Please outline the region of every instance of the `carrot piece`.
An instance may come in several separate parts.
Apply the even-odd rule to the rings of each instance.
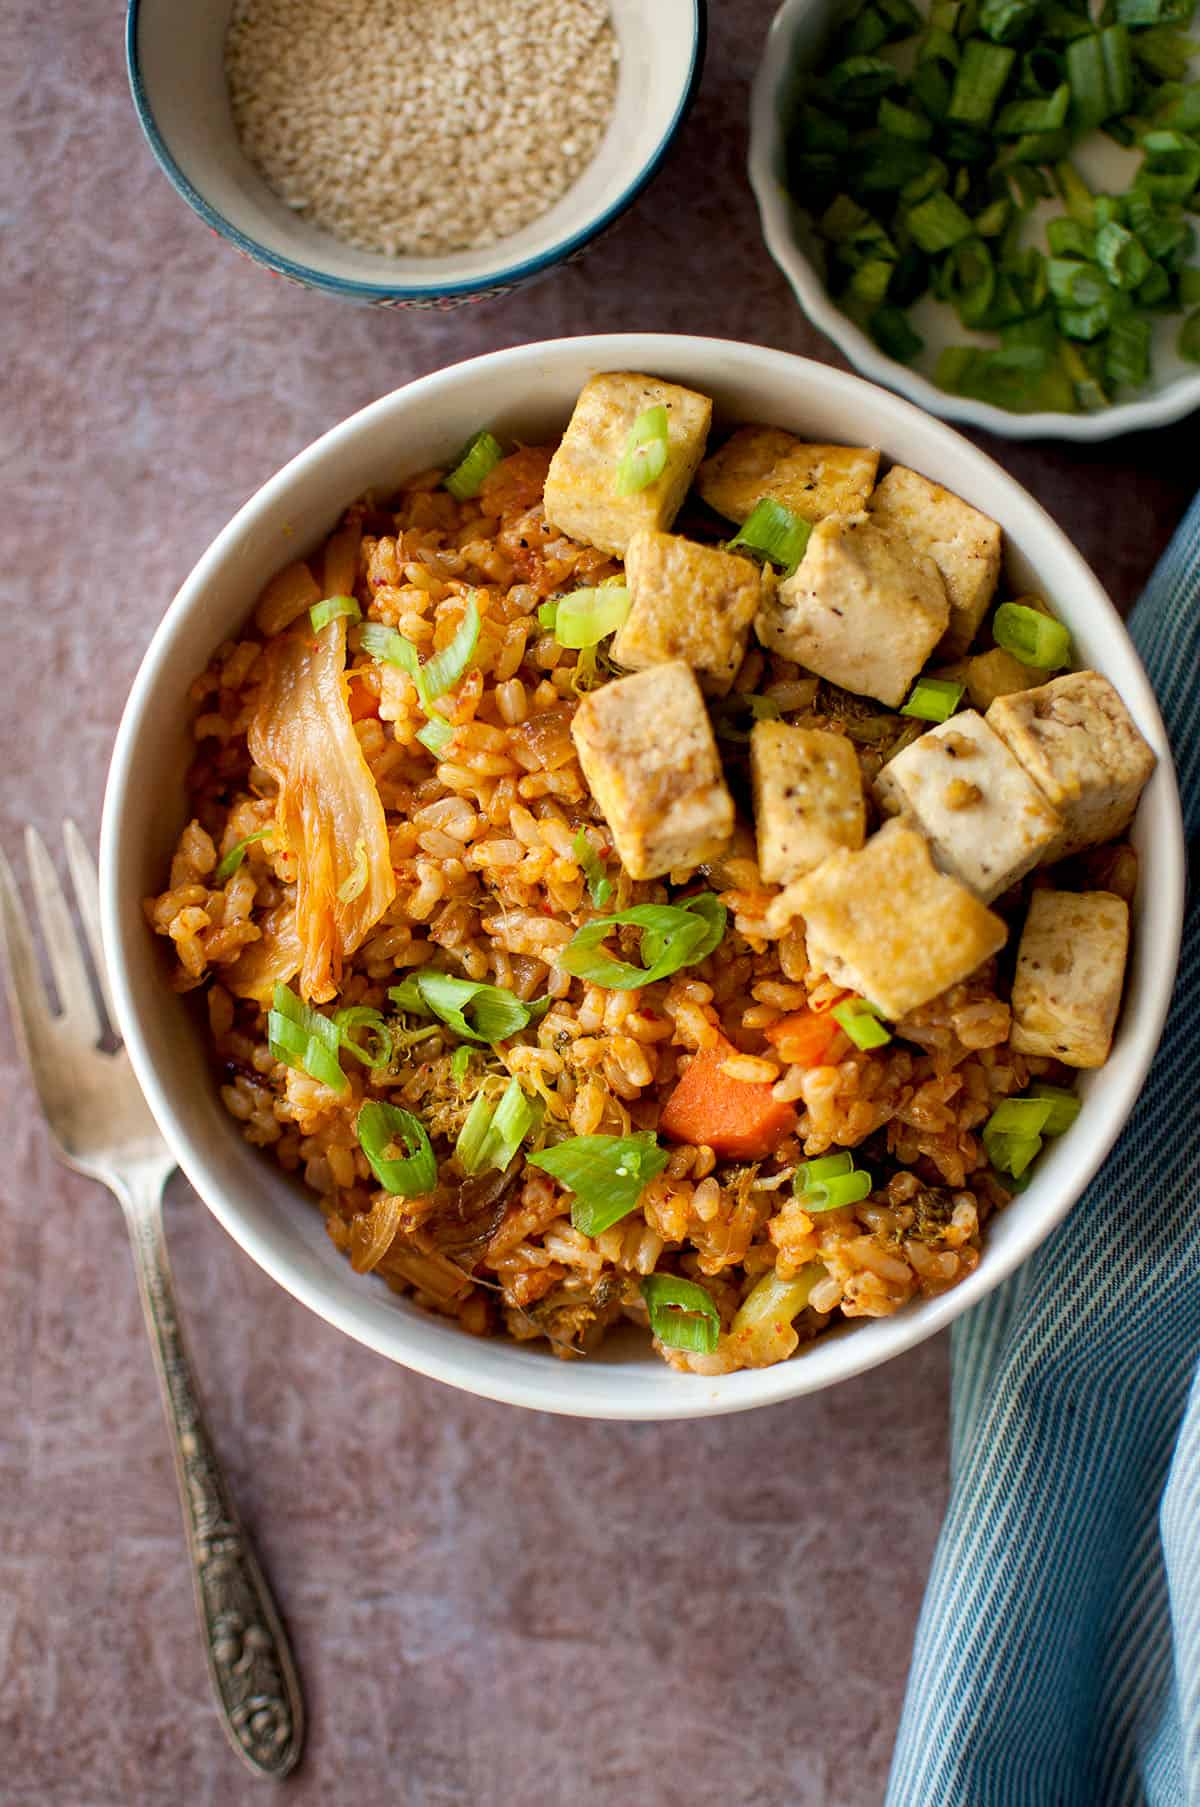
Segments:
[[[351,720],[356,721],[377,717],[379,713],[379,699],[365,683],[355,681],[353,672],[350,676],[348,692],[348,701]]]
[[[724,1157],[752,1160],[766,1157],[795,1127],[798,1115],[791,1105],[773,1100],[770,1083],[754,1083],[732,1079],[721,1071],[721,1065],[738,1051],[724,1040],[714,1048],[697,1054],[673,1090],[660,1116],[659,1129],[664,1137],[693,1145],[705,1144]]]
[[[803,1066],[814,1066],[825,1064],[833,1044],[842,1033],[838,1023],[827,1014],[819,1014],[807,1008],[779,1018],[764,1031],[767,1040],[773,1044],[788,1063]]]

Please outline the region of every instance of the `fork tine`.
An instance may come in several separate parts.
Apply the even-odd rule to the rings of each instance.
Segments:
[[[108,1018],[113,1031],[118,1030],[113,1007],[101,934],[96,865],[86,841],[74,820],[66,819],[63,824],[63,838],[79,911],[83,924]]]
[[[26,915],[20,899],[10,864],[0,848],[0,946],[11,1015],[29,1064],[33,1066],[33,1049],[48,1033],[51,1023],[47,1000],[41,980]]]
[[[25,833],[26,851],[48,959],[58,994],[62,1018],[76,1031],[94,1042],[100,1036],[100,1023],[79,941],[53,864],[41,838],[32,825],[27,825]]]

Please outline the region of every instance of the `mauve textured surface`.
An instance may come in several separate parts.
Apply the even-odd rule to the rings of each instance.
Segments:
[[[505,1807],[514,1802],[666,1807],[869,1807],[880,1801],[917,1609],[945,1495],[946,1346],[942,1340],[818,1399],[703,1425],[627,1427],[553,1420],[476,1402],[393,1368],[342,1338],[275,1290],[176,1181],[167,1219],[177,1276],[221,1451],[291,1627],[311,1714],[307,1754],[287,1799],[375,1807]],[[0,838],[11,854],[27,817],[52,836],[68,810],[95,840],[107,754],[125,692],[160,610],[213,534],[264,478],[329,424],[407,379],[475,352],[539,337],[628,328],[711,332],[829,357],[761,247],[743,171],[747,87],[771,10],[767,0],[714,0],[707,70],[697,107],[666,172],[594,253],[522,294],[444,315],[357,310],[274,280],[206,233],[164,182],[138,135],[124,80],[119,7],[96,0],[9,0],[0,23],[0,156],[5,172],[3,491],[0,576],[10,636],[0,676]],[[0,1039],[0,1794],[8,1807],[211,1807],[266,1798],[227,1750],[212,1711],[184,1561],[170,1460],[117,1206],[54,1164],[8,1033]],[[1124,608],[1135,596],[1196,482],[1195,425],[1097,448],[991,447],[1074,535]]]

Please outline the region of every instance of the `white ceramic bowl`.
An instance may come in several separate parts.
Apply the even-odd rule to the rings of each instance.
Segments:
[[[410,1368],[490,1398],[568,1414],[629,1419],[684,1418],[738,1410],[804,1394],[882,1362],[937,1331],[1012,1272],[1062,1218],[1103,1159],[1139,1092],[1160,1031],[1174,976],[1181,918],[1184,864],[1176,782],[1154,698],[1124,628],[1098,582],[1047,513],[988,457],[913,406],[850,375],[776,351],[703,338],[622,335],[576,338],[504,350],[436,373],[386,397],[334,428],[263,485],[206,552],[169,607],[138,673],[119,730],[107,789],[101,847],[103,926],[120,1026],[152,1110],[185,1172],[218,1219],[250,1255],[292,1294],[353,1337]],[[184,693],[219,641],[238,632],[263,582],[300,548],[319,543],[351,499],[450,456],[483,421],[508,436],[535,440],[560,431],[586,378],[611,368],[643,370],[695,386],[715,397],[719,421],[776,423],[820,439],[870,443],[950,486],[1004,524],[1014,585],[1049,596],[1073,632],[1080,659],[1107,672],[1160,757],[1140,807],[1134,836],[1142,862],[1126,1003],[1111,1060],[1083,1081],[1086,1103],[1076,1123],[1041,1159],[1032,1186],[991,1224],[979,1269],[954,1291],[885,1319],[845,1328],[785,1365],[713,1379],[684,1376],[666,1367],[631,1329],[587,1362],[564,1364],[541,1348],[470,1337],[352,1271],[328,1240],[318,1211],[265,1155],[249,1146],[219,1101],[203,1038],[184,1001],[167,988],[161,947],[146,927],[140,899],[158,890],[184,816],[184,776],[191,750]]]
[[[207,225],[251,258],[286,277],[345,299],[383,306],[441,309],[500,294],[578,253],[630,205],[659,167],[694,98],[703,64],[707,0],[609,0],[621,50],[614,114],[595,158],[566,195],[540,218],[495,246],[436,257],[394,257],[355,250],[297,215],[277,198],[243,153],[235,131],[224,74],[224,36],[234,0],[128,0],[125,54],[135,107],[150,148],[173,186]]]
[[[946,419],[967,423],[1010,438],[1046,438],[1095,441],[1176,421],[1200,406],[1200,368],[1181,358],[1174,346],[1181,316],[1162,317],[1156,324],[1153,344],[1154,378],[1138,396],[1095,413],[1017,413],[943,391],[929,377],[938,351],[949,343],[989,343],[987,337],[964,329],[950,310],[925,298],[913,314],[926,343],[926,351],[912,368],[888,357],[832,300],[823,281],[823,251],[805,216],[789,197],[784,179],[786,131],[794,103],[797,72],[813,66],[830,31],[845,9],[845,0],[784,0],[772,23],[752,90],[749,169],[768,249],[789,280],[804,311],[859,371]],[[1123,192],[1130,184],[1139,159],[1097,134],[1074,156],[1079,169],[1097,192]]]

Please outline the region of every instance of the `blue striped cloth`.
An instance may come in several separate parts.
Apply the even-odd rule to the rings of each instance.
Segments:
[[[951,1496],[923,1606],[887,1796],[892,1807],[1200,1807],[1200,1116],[1196,1048],[1200,1017],[1200,909],[1193,894],[1186,921],[1180,980],[1157,1059],[1131,1120],[1103,1170],[1069,1218],[1015,1276],[957,1323],[952,1333]],[[1160,701],[1177,763],[1189,844],[1200,834],[1200,500],[1198,496],[1133,615],[1131,629]]]

